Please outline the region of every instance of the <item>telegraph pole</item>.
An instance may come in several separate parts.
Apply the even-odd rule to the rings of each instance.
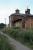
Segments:
[[[29,4],[30,0],[25,0],[26,4],[26,7],[29,8]]]
[[[6,30],[6,17],[5,19],[5,32]]]
[[[26,4],[26,8],[29,9],[29,4],[30,0],[25,0]],[[26,28],[26,23],[25,25],[25,30]],[[25,18],[25,20],[26,20],[26,19]]]

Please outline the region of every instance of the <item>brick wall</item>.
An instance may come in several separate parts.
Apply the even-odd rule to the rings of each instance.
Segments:
[[[33,27],[33,19],[29,18],[25,21],[25,28],[29,28]]]

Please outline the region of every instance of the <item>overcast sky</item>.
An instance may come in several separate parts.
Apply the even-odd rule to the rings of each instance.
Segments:
[[[9,15],[15,12],[16,9],[19,9],[21,13],[24,13],[27,8],[27,7],[31,9],[31,14],[33,14],[33,0],[0,0],[0,23],[5,23],[5,17],[6,19],[6,24],[10,23],[9,22]]]

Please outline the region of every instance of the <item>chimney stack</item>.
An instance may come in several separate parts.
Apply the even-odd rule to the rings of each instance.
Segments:
[[[30,14],[30,9],[27,9],[25,12],[25,14]]]

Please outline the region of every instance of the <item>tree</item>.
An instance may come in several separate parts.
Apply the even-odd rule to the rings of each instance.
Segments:
[[[0,24],[0,29],[4,28],[6,25],[7,24],[1,23]]]

